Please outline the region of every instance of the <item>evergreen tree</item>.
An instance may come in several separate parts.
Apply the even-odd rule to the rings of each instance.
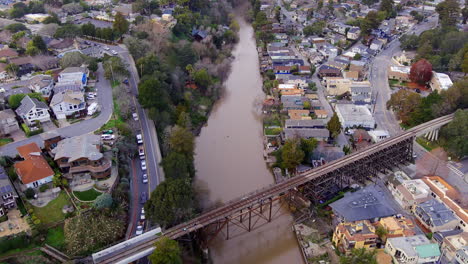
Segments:
[[[334,114],[327,124],[327,128],[330,132],[332,137],[335,138],[340,134],[342,128],[338,117],[336,113],[334,113]]]

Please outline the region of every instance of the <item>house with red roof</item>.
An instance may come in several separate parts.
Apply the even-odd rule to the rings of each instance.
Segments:
[[[15,170],[21,182],[28,188],[36,188],[44,184],[51,182],[54,175],[54,172],[43,155],[41,150],[36,143],[31,143],[16,148],[19,154],[24,160],[16,163],[14,165]]]

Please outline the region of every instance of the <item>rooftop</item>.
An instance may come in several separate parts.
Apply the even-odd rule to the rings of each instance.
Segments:
[[[354,193],[346,193],[343,198],[330,204],[330,205],[337,214],[341,216],[347,221],[353,221],[366,220],[385,217],[395,215],[396,211],[390,206],[382,196],[382,191],[374,186],[368,186]]]
[[[438,81],[440,83],[441,89],[445,90],[449,88],[453,85],[453,83],[448,75],[443,73],[434,73],[434,76]]]
[[[285,137],[286,139],[295,138],[328,138],[329,136],[329,132],[327,129],[317,128],[286,128],[282,131],[284,131]]]
[[[27,94],[23,99],[22,98],[21,105],[16,109],[16,113],[21,116],[27,114],[31,109],[36,108],[48,109],[48,107],[44,102],[37,100],[39,99],[29,97]]]
[[[369,110],[366,106],[349,104],[337,104],[336,107],[337,110],[341,115],[345,121],[356,121],[369,120],[373,120],[373,116]]]
[[[420,250],[416,250],[416,247],[423,245],[433,245],[437,246],[437,250],[439,249],[438,248],[437,244],[431,244],[429,240],[427,239],[425,235],[415,235],[417,236],[388,238],[387,241],[392,244],[392,245],[405,252],[405,254],[409,257],[414,257],[418,256],[420,252],[424,254],[425,255],[429,254],[429,252],[434,253],[438,253],[436,252],[432,252],[430,251],[435,250],[431,247],[426,248],[424,247],[418,249]],[[439,250],[439,254],[440,256],[440,252]]]
[[[43,156],[40,149],[36,143],[31,143],[17,148],[18,151],[21,157],[23,157],[24,161],[16,162],[14,165],[15,169],[23,184],[28,184],[53,175],[55,174]]]
[[[404,74],[408,74],[410,73],[410,69],[412,69],[408,66],[391,66],[390,69],[393,72],[398,72]]]
[[[420,213],[423,220],[430,220],[434,226],[441,226],[457,219],[453,215],[452,211],[443,204],[435,199],[431,199],[416,206],[415,213]]]
[[[99,135],[88,134],[84,134],[84,135],[68,138],[62,140],[58,143],[57,147],[52,150],[55,155],[53,160],[57,160],[63,158],[68,158],[68,162],[72,162],[81,158],[85,158],[89,160],[97,160],[102,159],[103,155],[100,151],[100,147],[101,141]]]

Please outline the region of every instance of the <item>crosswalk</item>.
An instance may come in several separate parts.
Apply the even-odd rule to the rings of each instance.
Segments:
[[[461,177],[464,177],[464,173],[457,168],[449,162],[448,161],[447,166],[454,174],[455,174]]]

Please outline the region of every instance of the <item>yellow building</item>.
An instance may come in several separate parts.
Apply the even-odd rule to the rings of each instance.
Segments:
[[[344,253],[348,252],[354,248],[362,248],[371,249],[376,247],[376,242],[378,237],[375,233],[375,227],[367,220],[363,220],[361,221],[341,223],[336,227],[332,240],[335,245],[340,251]]]
[[[411,220],[404,217],[392,217],[394,216],[390,217],[382,218],[379,222],[380,225],[387,230],[387,234],[386,237],[391,237],[410,236],[414,236],[415,232],[413,231],[414,225],[414,224]]]

